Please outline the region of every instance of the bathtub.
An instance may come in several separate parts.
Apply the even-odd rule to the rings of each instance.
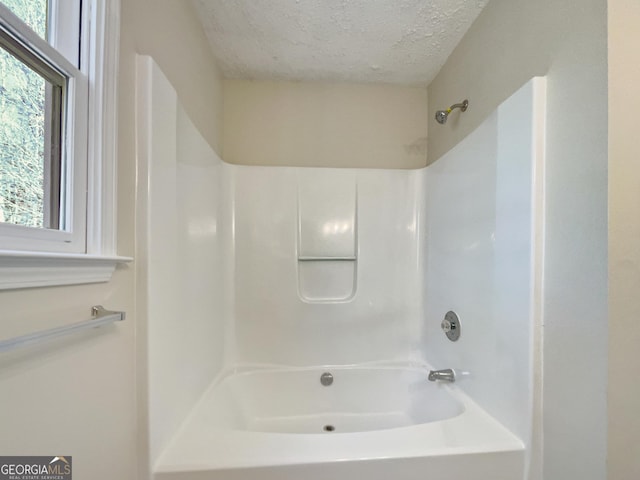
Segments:
[[[286,480],[290,479],[443,480],[523,480],[525,457],[523,443],[475,404],[455,386],[428,382],[426,368],[377,366],[373,367],[267,368],[236,369],[223,375],[205,393],[158,460],[153,472],[155,480]],[[320,377],[324,372],[332,374],[333,382],[328,386],[321,384]]]

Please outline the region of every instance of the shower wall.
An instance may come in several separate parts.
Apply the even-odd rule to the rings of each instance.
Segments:
[[[235,345],[237,362],[297,365],[342,364],[419,358],[423,324],[421,292],[423,209],[421,202],[424,170],[319,169],[276,167],[239,167],[233,169],[236,259],[235,264]],[[333,291],[337,283],[344,284],[343,291]],[[305,261],[303,257],[318,258]]]
[[[609,217],[607,209],[607,144],[613,134],[607,131],[607,117],[621,119],[607,107],[607,90],[618,81],[632,79],[633,75],[609,71],[609,86],[607,75],[608,56],[615,47],[608,47],[607,34],[608,8],[615,9],[618,3],[634,6],[637,2],[614,2],[602,0],[491,0],[465,35],[429,87],[429,99],[457,98],[468,95],[473,105],[458,126],[429,137],[429,160],[434,161],[474,129],[506,98],[531,76],[546,75],[548,86],[548,101],[545,182],[546,195],[544,324],[544,384],[544,471],[537,472],[537,478],[599,480],[607,476],[607,360],[608,330],[626,331],[619,319],[630,318],[624,315],[607,315],[608,286],[607,255]],[[628,45],[634,44],[634,31],[611,25],[611,32],[620,32]],[[635,111],[624,92],[624,112]],[[638,23],[631,7],[624,13]],[[614,449],[617,455],[629,454],[630,450]],[[625,202],[634,203],[633,197],[625,197]],[[621,236],[630,236],[626,227]]]
[[[539,372],[541,357],[533,350],[541,335],[540,309],[543,220],[543,204],[541,178],[543,172],[545,79],[536,78],[528,83],[502,104],[473,132],[443,157],[427,168],[426,188],[427,224],[427,260],[425,298],[426,312],[425,355],[436,368],[456,368],[462,373],[456,383],[493,416],[529,445],[532,434],[533,391],[539,391],[540,385],[534,384],[533,372]],[[440,321],[448,310],[455,310],[461,318],[462,330],[460,340],[452,344],[440,330]]]
[[[309,169],[305,168],[232,166],[222,162],[197,131],[180,104],[173,88],[150,57],[138,58],[138,135],[137,270],[140,293],[138,305],[138,333],[147,339],[147,353],[142,370],[148,380],[141,392],[149,406],[146,422],[151,468],[202,394],[223,369],[245,364],[329,365],[396,360],[420,361],[423,329],[422,280],[424,208],[422,204],[425,170]],[[344,286],[346,293],[334,291],[336,282]]]
[[[150,57],[139,57],[137,68],[138,80],[138,177],[147,180],[139,186],[137,240],[138,280],[141,284],[138,312],[147,322],[138,324],[139,331],[147,333],[147,367],[148,423],[151,466],[189,411],[223,365],[225,300],[232,293],[225,288],[226,270],[225,255],[228,251],[228,204],[223,199],[225,190],[222,182],[225,166],[202,137],[179,103],[174,89]]]

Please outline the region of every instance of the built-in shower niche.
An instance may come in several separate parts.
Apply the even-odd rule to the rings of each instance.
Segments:
[[[298,207],[297,224],[298,228],[297,249],[297,274],[299,295],[305,302],[335,302],[348,301],[355,295],[357,282],[357,185],[355,172],[346,172],[342,175],[336,175],[334,170],[312,169],[314,170],[298,170],[297,175],[297,203]]]

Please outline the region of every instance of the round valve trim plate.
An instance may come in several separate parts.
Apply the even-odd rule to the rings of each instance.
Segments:
[[[448,339],[454,342],[458,340],[460,336],[461,330],[460,320],[457,314],[453,310],[446,313],[444,318],[441,324],[441,327]]]

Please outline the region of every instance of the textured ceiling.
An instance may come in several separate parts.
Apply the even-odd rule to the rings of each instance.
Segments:
[[[253,79],[368,82],[426,85],[432,80],[469,27],[489,0],[193,0],[214,53],[227,77]]]

